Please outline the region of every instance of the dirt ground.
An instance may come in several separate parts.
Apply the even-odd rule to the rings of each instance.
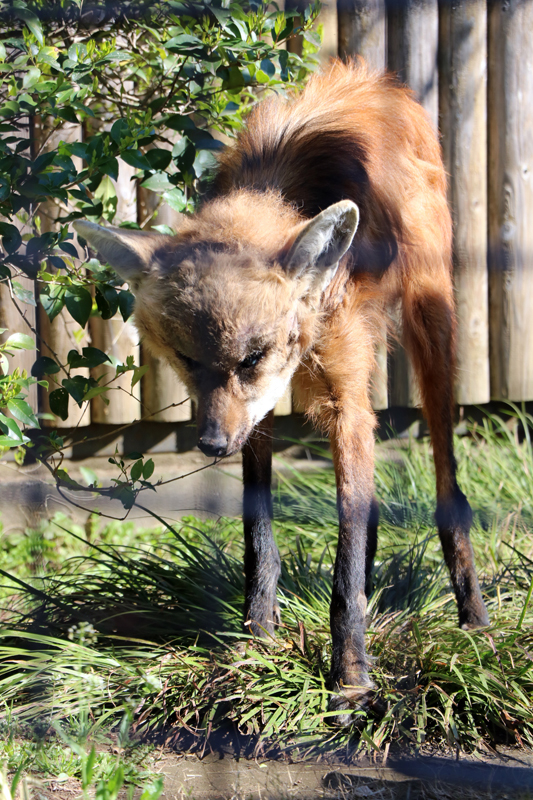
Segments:
[[[533,798],[533,752],[509,750],[496,756],[481,760],[469,757],[437,756],[412,758],[393,756],[384,761],[382,753],[374,758],[362,757],[348,765],[331,759],[293,763],[285,759],[260,761],[217,754],[209,754],[200,759],[197,755],[181,754],[163,749],[156,752],[152,770],[164,775],[164,790],[160,800],[355,800],[359,798],[374,798],[380,800],[524,800]],[[82,796],[80,782],[71,778],[60,781],[31,778],[25,781],[22,796],[43,800],[76,800]],[[140,786],[133,798],[140,798],[143,790]],[[127,798],[127,791],[121,791],[121,798]]]
[[[166,775],[163,800],[194,798],[201,800],[219,800],[233,798],[246,798],[279,800],[291,798],[298,800],[321,798],[378,798],[397,800],[418,800],[438,798],[464,798],[468,800],[478,798],[516,798],[533,796],[528,790],[533,791],[533,755],[496,758],[482,762],[441,757],[416,759],[389,759],[383,764],[383,756],[379,754],[374,764],[368,757],[349,766],[338,763],[285,763],[278,761],[239,760],[209,756],[201,761],[197,758],[188,756],[178,759],[167,753],[160,762],[161,771]]]

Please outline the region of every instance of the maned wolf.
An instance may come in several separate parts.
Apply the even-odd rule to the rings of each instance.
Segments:
[[[423,110],[392,77],[372,74],[362,62],[344,64],[336,60],[327,72],[312,77],[303,93],[288,102],[274,97],[256,105],[235,145],[223,153],[213,189],[197,213],[184,220],[176,237],[104,227],[80,220],[74,227],[131,286],[136,296],[135,319],[146,346],[170,363],[197,402],[198,447],[207,455],[221,457],[243,450],[245,560],[245,627],[258,636],[273,632],[279,616],[275,591],[281,563],[271,530],[272,410],[291,380],[295,381],[312,420],[330,436],[337,484],[339,535],[331,603],[333,708],[345,722],[349,709],[372,697],[365,645],[365,583],[376,551],[378,511],[373,495],[373,432],[375,421],[368,395],[375,350],[387,308],[401,306],[404,342],[416,369],[433,443],[437,486],[437,525],[458,604],[460,626],[469,629],[489,624],[477,579],[469,536],[471,510],[457,483],[452,440],[453,373],[456,328],[451,273],[451,223],[446,201],[446,181],[437,139]]]

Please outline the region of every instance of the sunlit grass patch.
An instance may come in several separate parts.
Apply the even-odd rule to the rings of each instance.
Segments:
[[[381,703],[380,710],[357,710],[352,729],[335,729],[328,714],[329,601],[336,536],[335,486],[332,471],[282,473],[276,498],[276,536],[283,558],[279,595],[283,623],[275,641],[247,639],[240,630],[243,593],[241,522],[231,519],[204,522],[192,519],[146,533],[119,524],[86,533],[62,517],[43,529],[45,551],[38,572],[15,570],[19,583],[9,613],[10,629],[2,632],[0,682],[5,705],[18,720],[42,719],[55,726],[83,715],[92,733],[117,726],[127,713],[134,730],[200,753],[225,736],[251,754],[296,747],[302,755],[330,747],[381,749],[392,744],[450,746],[471,750],[490,742],[533,746],[533,624],[532,447],[520,431],[529,420],[519,415],[514,427],[494,418],[457,442],[461,481],[474,509],[473,539],[481,582],[493,624],[488,630],[470,633],[457,629],[457,611],[433,522],[434,482],[430,444],[405,441],[379,455],[376,467],[376,489],[381,501],[380,541],[374,573],[374,591],[369,603],[367,640]],[[46,552],[52,530],[69,556],[60,565]]]

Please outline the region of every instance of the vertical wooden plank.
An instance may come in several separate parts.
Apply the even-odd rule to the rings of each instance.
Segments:
[[[93,377],[101,377],[100,385],[104,385],[112,380],[110,391],[107,392],[107,405],[100,397],[92,399],[92,418],[94,422],[119,425],[141,418],[141,409],[139,383],[132,389],[131,384],[132,373],[128,372],[114,380],[115,368],[111,366],[102,365],[92,370]],[[90,322],[105,324],[91,324],[92,345],[120,361],[124,361],[128,355],[133,355],[137,365],[139,361],[139,340],[136,328],[129,319],[125,324],[121,316],[117,315],[108,320],[95,319]]]
[[[487,237],[487,17],[485,0],[468,0],[457,4],[443,2],[440,11],[440,112],[444,160],[449,176],[449,194],[454,226],[453,260],[458,322],[458,363],[456,398],[459,404],[487,403],[490,399],[489,368]]]
[[[80,336],[80,328],[77,322],[64,310],[51,322],[41,306],[39,310],[40,355],[47,356],[66,366],[68,352],[72,349],[78,350],[83,347],[89,345],[90,341],[86,331]],[[70,397],[69,404],[69,414],[65,420],[55,417],[53,421],[44,419],[42,424],[48,427],[59,428],[81,427],[91,424],[90,403],[83,403],[81,409]],[[65,372],[61,371],[56,375],[48,377],[50,392],[59,387],[66,376]],[[41,396],[42,411],[50,413],[51,411],[48,401],[48,392],[43,392]],[[88,369],[71,369],[70,373],[71,377],[81,375],[88,377]],[[57,379],[57,386],[52,380]]]
[[[533,400],[533,93],[533,2],[529,0],[508,0],[499,3],[493,0],[489,5],[488,61],[489,65],[489,244],[491,355],[491,393],[494,399],[515,400]]]
[[[31,336],[37,341],[36,332],[37,319],[36,308],[17,299],[13,300],[9,285],[3,280],[0,284],[0,327],[7,329],[5,333],[0,335],[0,342],[4,343],[12,333],[21,332]],[[32,366],[37,357],[36,351],[20,350],[14,352],[14,356],[9,358],[11,372],[15,369],[25,370],[29,376]],[[21,124],[20,134],[22,138],[28,138],[28,148],[21,153],[28,158],[33,156],[33,118],[27,116]],[[28,389],[26,400],[32,408],[34,412],[38,412],[38,388],[35,384]],[[12,276],[21,285],[23,289],[31,291],[34,296],[36,292],[35,280],[25,277],[18,277]],[[31,226],[14,218],[9,222],[17,227],[23,236],[32,233]]]
[[[322,27],[322,46],[319,53],[321,67],[326,67],[331,59],[336,57],[338,53],[338,24],[337,5],[335,0],[326,0],[322,5],[321,11],[318,20],[318,25]]]
[[[12,298],[9,286],[3,280],[0,284],[0,327],[7,329],[5,333],[0,334],[0,343],[4,343],[11,334],[19,332],[31,336],[36,342],[36,348],[39,344],[35,333],[36,327],[36,311],[35,307]],[[8,358],[11,373],[17,368],[21,371],[25,370],[30,376],[32,366],[37,357],[37,350],[19,350],[14,352],[13,356]],[[35,384],[28,389],[26,400],[35,413],[38,409],[38,388]],[[24,289],[31,291],[35,297],[35,281],[25,277],[13,277]],[[17,225],[23,234],[25,226]],[[10,224],[16,224],[16,220],[11,220]]]
[[[110,424],[125,424],[141,417],[140,385],[138,382],[132,390],[131,385],[132,372],[127,372],[112,382],[113,390],[107,393],[107,404],[100,395],[91,401],[91,415],[94,422]],[[111,319],[91,318],[90,323],[91,338],[94,346],[124,362],[129,355],[133,355],[136,364],[140,364],[140,349],[138,336],[131,322],[124,323],[119,312]],[[136,169],[119,160],[119,172],[115,187],[117,195],[117,207],[115,224],[128,221],[137,222],[137,204],[136,183],[133,179]],[[101,385],[111,380],[116,372],[113,367],[103,365],[91,371],[94,377],[100,377]]]
[[[287,51],[301,56],[303,47],[303,37],[299,35],[293,37],[287,41],[286,46]],[[301,12],[305,6],[304,0],[284,0],[283,4],[279,7],[287,11],[296,11]],[[294,20],[295,27],[300,24],[298,16]]]
[[[79,326],[65,309],[51,322],[41,306],[38,310],[40,340],[40,354],[53,358],[57,357],[62,364],[66,364],[68,352],[72,349],[80,349],[90,343],[87,328],[82,332]],[[35,123],[35,140],[37,144],[44,143],[43,151],[56,149],[61,141],[69,142],[82,141],[82,125],[64,122],[56,129],[57,120],[50,118],[42,119],[36,118]],[[81,408],[71,399],[69,403],[69,414],[66,420],[43,421],[44,425],[61,428],[85,426],[91,422],[90,410],[88,404],[83,404]],[[57,229],[57,220],[64,212],[55,201],[51,200],[40,205],[39,214],[42,232]],[[48,393],[43,392],[41,396],[42,410],[49,413]],[[70,375],[88,375],[88,371],[83,369],[72,370]],[[60,384],[65,374],[59,373],[55,376]],[[74,158],[74,162],[81,168],[81,160]],[[50,378],[50,391],[56,387]]]
[[[399,79],[413,90],[417,99],[426,110],[436,130],[438,126],[438,39],[439,23],[438,0],[393,0],[388,6],[388,68],[398,74]]]
[[[274,409],[274,416],[289,416],[292,412],[292,392],[290,387],[288,387],[284,394],[278,401]]]
[[[372,69],[383,71],[386,64],[386,25],[385,4],[384,0],[338,0],[338,42],[339,54],[343,59],[358,55],[362,56]]]
[[[407,84],[414,92],[417,100],[422,104],[431,120],[436,131],[438,127],[438,47],[439,27],[438,0],[392,0],[388,5],[388,68],[397,73],[401,82]],[[404,348],[400,342],[392,342],[389,354],[388,368],[389,384],[389,399],[391,406],[402,406],[415,407],[420,405],[420,394],[413,368]],[[400,313],[396,327],[401,331]]]
[[[320,13],[314,28],[321,28],[322,36],[322,45],[318,54],[320,66],[326,67],[331,59],[337,57],[338,51],[337,0],[325,0],[321,5]],[[308,4],[305,0],[282,0],[278,3],[278,7],[282,10],[303,12]],[[287,50],[301,56],[303,47],[303,36],[295,36],[287,42]],[[301,23],[295,17],[295,25]]]
[[[386,64],[386,17],[384,0],[338,0],[338,38],[339,56],[345,58],[361,55],[372,69],[383,71]],[[371,394],[373,409],[378,410],[388,408],[386,324],[384,320],[383,327],[383,343],[376,346],[376,367],[373,374]]]
[[[176,374],[165,361],[154,356],[142,347],[142,363],[148,365],[149,369],[142,379],[142,392],[143,414],[150,414],[150,420],[160,422],[178,422],[190,420],[192,415],[192,405],[185,387]],[[147,230],[154,225],[164,224],[176,231],[179,227],[181,214],[175,211],[161,201],[158,195],[139,186],[138,191],[139,215],[141,221],[148,220]]]
[[[141,388],[139,382],[132,390],[131,385],[132,372],[127,372],[112,382],[113,391],[107,393],[107,403],[100,397],[94,397],[91,401],[91,417],[94,422],[101,422],[110,425],[121,425],[141,418]],[[140,355],[139,338],[131,322],[125,324],[119,312],[111,319],[93,318],[89,321],[93,346],[124,362],[128,356],[133,355],[136,364],[140,364]],[[136,170],[123,161],[119,161],[118,180],[114,183],[117,196],[117,208],[115,225],[125,222],[137,222],[137,189],[135,181],[131,180]],[[92,370],[93,377],[99,377],[101,385],[111,380],[115,373],[114,367],[103,365]]]

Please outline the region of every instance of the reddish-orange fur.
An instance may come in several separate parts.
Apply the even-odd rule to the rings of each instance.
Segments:
[[[392,78],[371,73],[362,62],[344,64],[337,60],[326,73],[313,77],[302,94],[287,102],[276,97],[256,105],[236,143],[223,155],[213,190],[197,214],[184,220],[177,237],[145,237],[83,223],[80,230],[138,290],[135,317],[146,344],[170,361],[198,400],[198,444],[207,455],[223,455],[243,448],[246,601],[245,624],[257,636],[274,630],[279,555],[272,536],[270,484],[272,407],[292,374],[311,418],[330,436],[336,475],[339,513],[339,540],[331,594],[332,686],[340,692],[332,706],[340,711],[367,696],[370,688],[364,640],[366,589],[376,545],[377,513],[373,495],[373,432],[375,421],[370,402],[370,383],[375,351],[388,310],[400,306],[404,341],[416,369],[433,442],[437,481],[437,525],[457,598],[460,624],[468,629],[488,623],[477,579],[469,537],[471,510],[456,481],[452,439],[453,374],[456,330],[451,271],[451,221],[446,201],[446,181],[437,138],[421,106]]]
[[[356,202],[361,212],[360,226],[350,251],[322,300],[323,319],[312,348],[294,376],[312,418],[330,434],[336,471],[340,514],[340,535],[332,607],[333,658],[332,677],[334,686],[354,685],[343,690],[346,697],[361,697],[368,685],[363,644],[346,623],[346,602],[354,604],[350,619],[352,628],[363,625],[365,606],[361,579],[350,574],[349,560],[363,556],[353,532],[369,520],[372,489],[372,430],[375,424],[368,393],[376,343],[382,333],[385,310],[401,302],[403,336],[420,381],[423,404],[433,438],[436,465],[439,532],[458,599],[460,623],[469,628],[488,622],[477,583],[468,533],[470,521],[468,504],[456,484],[452,439],[452,384],[455,348],[455,320],[451,271],[451,220],[446,199],[446,179],[437,138],[422,107],[392,77],[372,74],[362,62],[345,64],[336,61],[326,73],[313,77],[300,97],[287,104],[275,98],[257,105],[236,145],[223,156],[214,191],[223,196],[243,190],[276,191],[303,216],[311,217],[331,204],[347,198]],[[375,544],[367,540],[367,560],[372,557]],[[346,585],[351,585],[352,601],[347,600]],[[261,219],[256,219],[257,230],[263,230]]]
[[[361,342],[362,325],[368,338],[375,341],[382,331],[383,309],[403,297],[404,328],[413,357],[421,364],[430,361],[435,353],[425,325],[420,323],[419,297],[434,293],[445,304],[439,309],[433,309],[435,328],[441,328],[440,315],[446,315],[445,329],[452,324],[453,293],[450,274],[451,256],[451,221],[446,200],[446,180],[437,139],[422,107],[413,100],[411,93],[389,76],[370,73],[362,61],[346,65],[337,60],[328,72],[313,77],[300,97],[288,104],[273,98],[256,106],[237,144],[222,157],[215,192],[221,195],[243,188],[261,191],[276,190],[303,215],[311,217],[332,203],[345,198],[354,199],[361,211],[361,221],[352,249],[323,302],[324,310],[338,294],[339,289],[346,281],[347,291],[340,309],[326,325],[317,349],[333,369],[349,369],[351,374],[338,377],[349,393],[366,395],[368,376],[373,364],[372,347]],[[331,397],[318,395],[306,364],[296,379],[310,390],[310,410],[329,430]],[[365,363],[354,376],[345,349],[353,339],[359,363],[363,355]],[[253,227],[267,238],[273,239],[271,222],[258,214]],[[448,357],[453,358],[453,344],[449,344]],[[341,349],[336,343],[340,335],[344,344]]]

